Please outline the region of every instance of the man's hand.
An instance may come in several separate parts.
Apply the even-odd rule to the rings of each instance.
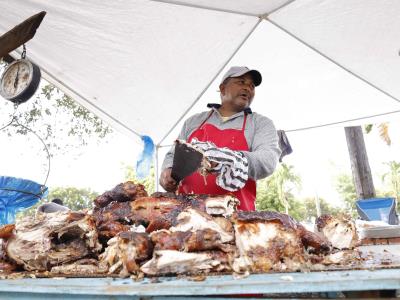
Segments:
[[[167,168],[161,173],[159,182],[162,187],[168,192],[175,192],[177,188],[178,184],[171,176],[171,174],[172,168]]]

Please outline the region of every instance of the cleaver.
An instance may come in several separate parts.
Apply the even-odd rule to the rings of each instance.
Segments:
[[[177,140],[175,143],[175,149],[174,153],[172,169],[171,174],[172,178],[178,182],[179,182],[196,171],[201,167],[204,156],[204,154],[186,143],[182,141]]]

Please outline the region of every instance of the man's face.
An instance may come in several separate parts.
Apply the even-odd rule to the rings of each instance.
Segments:
[[[252,78],[250,74],[245,74],[245,75],[238,77],[229,78],[225,83],[220,85],[220,88],[222,104],[229,107],[233,110],[239,112],[250,106],[254,97],[255,93],[255,87]]]

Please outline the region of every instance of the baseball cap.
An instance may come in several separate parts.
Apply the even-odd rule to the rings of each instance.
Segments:
[[[228,78],[235,77],[239,77],[245,74],[249,73],[251,76],[253,80],[255,86],[259,86],[260,85],[262,81],[262,77],[260,72],[256,70],[252,70],[247,67],[243,66],[233,66],[226,72],[222,78],[221,83],[222,83]]]

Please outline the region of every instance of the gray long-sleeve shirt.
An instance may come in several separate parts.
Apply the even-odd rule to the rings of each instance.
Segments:
[[[255,180],[264,178],[272,174],[276,167],[281,151],[278,145],[278,137],[277,132],[273,123],[269,118],[252,112],[249,108],[245,110],[248,112],[245,130],[245,137],[250,151],[240,151],[247,157],[249,164],[249,177]],[[245,112],[243,111],[231,116],[228,120],[224,122],[217,108],[219,105],[212,105],[213,115],[207,120],[207,124],[211,124],[222,130],[227,129],[235,129],[242,130]],[[187,141],[189,137],[201,124],[208,116],[211,111],[207,111],[194,115],[186,120],[183,126],[178,138]],[[162,170],[172,167],[174,148],[173,146],[166,155],[162,166]]]

